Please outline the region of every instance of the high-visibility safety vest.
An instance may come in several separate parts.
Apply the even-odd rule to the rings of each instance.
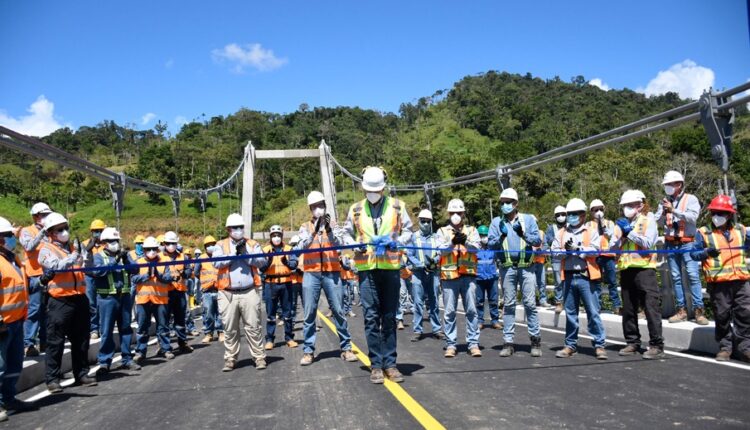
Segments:
[[[435,252],[434,249],[436,249],[437,245],[434,235],[432,235],[428,238],[423,237],[420,232],[420,235],[415,235],[414,240],[414,244],[418,249],[416,250],[419,261],[427,267],[426,255],[433,256]],[[430,248],[430,250],[426,250],[421,248]]]
[[[41,276],[43,273],[43,269],[38,260],[38,255],[42,245],[41,242],[33,251],[25,251],[25,258],[24,265],[27,276],[32,277]],[[23,228],[19,235],[26,231],[33,237],[36,237],[40,231],[35,224]]]
[[[79,295],[84,295],[86,289],[84,275],[81,271],[72,272],[55,273],[53,278],[48,284],[48,294],[53,297],[58,298]],[[57,245],[51,242],[45,241],[42,244],[42,248],[47,250],[61,260],[66,258],[70,255]],[[80,265],[76,264],[68,268],[71,269],[81,269]]]
[[[523,236],[519,237],[519,250],[509,250],[508,240],[507,236],[503,239],[502,246],[505,252],[503,252],[504,257],[502,260],[503,267],[513,267],[513,261],[509,251],[520,251],[517,267],[522,268],[528,267],[530,265],[534,255],[531,253],[532,247],[528,246]],[[516,215],[525,233],[527,231],[526,220],[526,215],[519,213]],[[504,218],[501,218],[500,222],[504,222]]]
[[[462,245],[454,245],[451,252],[442,252],[440,258],[440,264],[441,268],[440,277],[443,280],[451,280],[456,279],[463,275],[470,276],[476,276],[477,272],[477,256],[476,252],[468,252],[466,246]],[[439,234],[449,240],[452,240],[454,233],[453,227],[446,226],[441,228]],[[462,232],[469,238],[476,231],[475,227],[463,225]]]
[[[169,292],[172,288],[171,284],[162,282],[155,275],[150,277],[144,282],[135,284],[136,292],[136,304],[142,304],[151,303],[159,305],[167,305],[169,300],[168,296]],[[154,261],[142,257],[136,261],[139,264],[157,263],[163,261],[162,256],[158,255]],[[140,267],[139,272],[140,275],[148,275],[149,271],[149,267]],[[156,266],[163,271],[165,266]]]
[[[225,266],[217,270],[217,281],[216,285],[218,289],[223,290],[231,288],[230,271],[231,265]],[[229,256],[231,243],[228,237],[217,242],[217,246],[221,246],[224,256]],[[250,267],[252,272],[254,282],[253,283],[256,288],[262,285],[262,280],[256,267],[251,265]],[[257,242],[251,239],[246,239],[246,246],[251,249],[254,249],[258,244]]]
[[[27,315],[28,303],[28,293],[27,289],[28,279],[25,272],[25,268],[18,259],[14,259],[15,266],[3,256],[0,256],[0,316],[2,316],[2,321],[6,324],[25,319]]]
[[[292,284],[300,284],[302,283],[303,275],[301,271],[300,270],[296,270],[291,273],[290,277]]]
[[[106,277],[108,282],[108,288],[106,289],[97,288],[96,290],[97,294],[107,295],[108,294],[117,294],[117,290],[115,287],[113,272],[108,270]],[[120,270],[123,275],[123,286],[120,292],[125,293],[130,293],[130,287],[129,276],[128,272],[124,270]],[[99,254],[102,258],[104,262],[105,266],[110,264],[110,256],[105,252],[100,252]]]
[[[201,286],[201,290],[204,291],[214,288],[217,288],[217,278],[218,272],[216,268],[209,262],[199,263],[200,270],[197,275],[200,279]],[[212,257],[205,255],[200,258],[204,260]]]
[[[142,255],[138,255],[136,251],[134,250],[132,250],[128,252],[128,256],[130,261],[133,262],[137,261],[140,258],[144,256]]]
[[[338,272],[341,270],[338,251],[334,250],[328,250],[319,252],[307,252],[300,255],[303,272]],[[329,236],[333,236],[333,232],[327,232],[323,229],[315,234],[315,226],[313,222],[309,221],[303,225],[308,232],[312,235],[312,241],[306,249],[311,250],[336,246]]]
[[[403,267],[400,268],[400,275],[401,279],[410,280],[413,274],[413,272],[407,266],[408,261],[405,252],[402,251],[402,259]]]
[[[652,252],[634,253],[636,252],[622,252],[616,264],[618,269],[639,268],[656,268],[656,254]],[[649,224],[649,218],[642,214],[638,214],[633,230],[638,234],[645,235],[648,230]],[[621,251],[648,251],[648,249],[641,247],[632,241],[627,239],[627,237],[622,237]]]
[[[291,282],[291,269],[282,262],[282,256],[273,256],[264,277],[268,283],[279,284]],[[268,244],[263,247],[263,253],[271,253],[275,252],[274,246],[272,244]],[[282,248],[281,248],[284,253],[292,250],[291,246],[284,244]]]
[[[166,270],[170,270],[173,279],[180,279],[175,281],[171,282],[172,288],[178,291],[183,292],[188,292],[186,280],[182,278],[182,272],[186,266],[183,264],[177,264],[175,265],[163,266]],[[161,255],[161,261],[177,262],[186,260],[184,254],[177,252],[174,258],[169,255],[165,250]]]
[[[728,229],[729,237],[729,241],[724,235],[722,230],[706,227],[702,227],[698,230],[703,237],[706,246],[714,248],[720,251],[719,256],[715,257],[708,256],[702,263],[705,277],[708,283],[712,283],[732,281],[741,281],[750,280],[750,274],[746,262],[746,255],[745,248],[747,231],[744,225],[738,224]],[[740,249],[727,249],[731,247]]]
[[[606,252],[610,250],[610,239],[604,234],[600,234],[600,256],[607,257],[616,257],[616,253]],[[614,222],[610,220],[602,219],[602,227],[607,231],[613,232],[613,236],[622,235],[619,232],[619,228]],[[594,219],[586,223],[587,228],[592,229],[598,229],[598,224]]]
[[[664,236],[665,241],[693,242],[693,237],[685,237],[685,227],[686,223],[684,219],[682,219],[677,221],[678,228],[677,229],[677,236],[667,235]],[[684,213],[686,209],[688,200],[691,195],[683,192],[683,196],[677,206],[680,212]],[[666,226],[668,230],[674,233],[674,216],[672,212],[666,212]]]
[[[343,264],[341,264],[340,278],[342,281],[346,281],[358,279],[358,277],[356,273],[352,270],[348,270],[344,268]],[[350,263],[351,265],[351,261],[350,259]]]
[[[601,279],[601,271],[596,261],[597,254],[586,254],[585,260],[587,265],[588,275],[589,280],[597,280]],[[591,226],[587,225],[584,230],[582,236],[582,243],[583,247],[589,247],[591,244]],[[563,256],[561,260],[560,270],[561,280],[565,280],[565,256]],[[561,228],[558,233],[558,240],[561,245],[564,244],[564,236],[567,230],[566,228]],[[593,228],[597,228],[597,227],[595,222]]]
[[[348,216],[353,222],[353,226],[356,233],[355,241],[363,243],[370,243],[375,236],[387,236],[396,240],[401,231],[401,211],[405,210],[404,204],[401,200],[386,196],[384,198],[379,227],[376,231],[375,221],[371,215],[369,202],[365,198],[351,206]],[[367,245],[365,253],[355,250],[354,255],[355,267],[360,271],[367,271],[376,269],[391,270],[400,270],[400,253],[396,250],[385,249],[384,255],[376,255],[374,246]]]
[[[92,256],[104,250],[104,244],[105,243],[101,242],[99,244],[94,246],[90,252],[91,257]],[[83,249],[87,249],[86,248],[92,239],[93,238],[91,238],[84,240],[81,244]]]
[[[542,253],[533,253],[532,263],[544,264],[546,261],[546,255]],[[542,250],[541,246],[537,247],[532,247],[532,250],[537,252]]]

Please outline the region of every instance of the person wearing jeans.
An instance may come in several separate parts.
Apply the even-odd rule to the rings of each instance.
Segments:
[[[406,255],[413,272],[411,279],[412,287],[412,295],[414,302],[413,328],[412,343],[421,340],[423,336],[424,305],[427,306],[428,316],[433,336],[439,339],[443,338],[442,328],[437,300],[437,287],[439,283],[437,265],[439,258],[436,239],[433,233],[433,216],[430,210],[424,209],[419,212],[419,230],[414,234]]]
[[[480,244],[481,248],[477,253],[477,278],[476,283],[477,297],[476,301],[478,325],[479,329],[483,328],[484,322],[484,309],[485,297],[487,299],[491,321],[491,327],[498,330],[502,328],[498,304],[498,280],[499,274],[496,263],[495,256],[495,252],[487,249],[489,228],[483,224],[477,230],[480,237]]]
[[[265,349],[270,350],[274,348],[276,325],[276,315],[280,306],[284,327],[284,341],[289,348],[296,348],[299,344],[294,340],[293,325],[293,318],[291,306],[292,300],[292,292],[291,273],[298,267],[298,256],[289,254],[269,256],[269,264],[265,270],[265,288],[267,292],[266,307],[266,340]],[[270,230],[270,243],[263,247],[263,252],[267,254],[287,252],[292,250],[291,246],[283,243],[283,228],[279,225],[273,225]]]
[[[200,282],[200,288],[202,292],[203,326],[204,337],[202,343],[207,344],[216,339],[213,334],[217,333],[219,342],[224,342],[224,335],[222,322],[219,314],[218,303],[217,272],[216,268],[210,263],[199,263],[195,263],[196,282]],[[216,243],[216,239],[211,236],[207,236],[204,240],[204,246],[206,251],[205,256],[201,256],[201,260],[210,259],[213,255]]]
[[[554,309],[557,314],[561,313],[563,309],[563,286],[561,278],[560,265],[561,256],[552,254],[550,258],[554,281]],[[548,225],[545,232],[544,241],[546,249],[550,250],[554,240],[557,236],[560,229],[564,228],[566,223],[566,216],[565,207],[561,206],[557,206],[554,211],[555,222]]]
[[[617,239],[621,234],[620,230],[613,221],[604,218],[605,207],[602,201],[598,199],[594,199],[589,206],[589,211],[591,215],[591,219],[588,224],[590,229],[596,229],[599,234],[600,240],[600,248],[601,252],[596,259],[596,263],[599,267],[601,272],[601,280],[595,281],[598,283],[597,290],[600,293],[598,299],[601,307],[601,286],[602,282],[607,284],[612,310],[614,314],[620,314],[620,310],[622,303],[618,291],[618,287],[616,265],[616,254],[608,252],[610,247],[609,243]]]

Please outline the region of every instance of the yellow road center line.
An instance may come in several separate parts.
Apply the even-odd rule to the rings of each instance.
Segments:
[[[384,384],[385,387],[419,423],[426,429],[445,429],[445,427],[438,421],[419,403],[404,389],[397,383],[391,381],[386,378]],[[351,342],[352,350],[360,361],[369,368],[371,365],[368,355]],[[333,322],[318,310],[318,316],[333,333],[337,335],[337,331]]]

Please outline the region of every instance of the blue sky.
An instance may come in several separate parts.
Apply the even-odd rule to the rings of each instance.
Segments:
[[[302,102],[314,106],[354,106],[397,112],[399,105],[447,88],[466,75],[495,70],[567,79],[580,74],[610,88],[631,88],[651,94],[672,90],[687,96],[708,85],[731,87],[750,79],[750,40],[746,0],[577,2],[549,1],[382,1],[374,2],[314,1],[284,2],[214,1],[0,1],[0,53],[0,124],[42,135],[61,125],[93,125],[105,119],[140,128],[152,128],[158,119],[169,124],[173,134],[184,120],[231,114],[241,107],[281,113],[295,111]]]

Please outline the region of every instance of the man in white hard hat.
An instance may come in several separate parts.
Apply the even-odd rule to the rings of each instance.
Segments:
[[[17,241],[15,235],[15,229],[7,219],[0,217],[0,288],[2,292],[0,296],[0,422],[8,420],[7,410],[26,411],[34,408],[33,403],[20,400],[16,398],[16,384],[22,372],[24,351],[23,344],[23,326],[28,306],[27,277],[20,261],[14,253]]]
[[[439,260],[440,256],[437,250],[437,241],[433,231],[433,213],[427,209],[422,209],[418,215],[419,229],[414,233],[410,245],[414,248],[407,249],[407,257],[412,267],[413,274],[412,279],[412,294],[414,302],[413,333],[411,341],[415,342],[424,338],[422,323],[424,318],[424,306],[427,306],[429,321],[431,325],[431,335],[440,340],[444,338],[437,300],[439,281]]]
[[[560,254],[552,254],[550,257],[554,281],[554,309],[557,314],[561,313],[563,309],[563,285],[560,274],[560,264],[562,257]],[[558,237],[559,231],[565,227],[567,218],[566,207],[558,205],[554,210],[554,222],[549,224],[545,232],[544,241],[547,249],[551,249],[552,244],[555,238]]]
[[[623,250],[616,265],[620,271],[620,282],[623,300],[622,315],[623,334],[628,345],[619,351],[619,355],[626,356],[635,355],[641,351],[641,336],[639,331],[637,314],[639,305],[643,304],[649,333],[649,349],[641,356],[645,359],[657,359],[664,358],[661,311],[661,296],[656,276],[656,254],[647,252],[654,249],[658,233],[654,216],[648,212],[648,206],[643,197],[643,193],[637,190],[626,190],[619,201],[624,216],[615,222],[622,232],[622,236],[611,244],[611,249]]]
[[[24,250],[24,268],[29,280],[28,292],[29,296],[28,315],[24,323],[24,346],[26,357],[38,356],[41,349],[42,353],[46,347],[47,340],[46,329],[46,309],[43,305],[43,290],[40,284],[40,278],[43,273],[43,269],[38,262],[38,255],[42,241],[46,234],[44,226],[44,219],[52,212],[47,204],[40,202],[33,205],[30,212],[34,223],[21,229],[19,233],[19,241]]]
[[[689,252],[692,248],[697,230],[697,222],[700,212],[701,206],[696,196],[685,192],[684,187],[685,180],[682,174],[676,171],[670,171],[665,174],[662,182],[666,196],[661,201],[655,215],[659,225],[663,227],[665,246],[666,251],[675,250],[667,255],[677,310],[675,314],[668,319],[670,323],[688,321],[688,312],[685,294],[685,290],[690,294],[696,323],[704,326],[709,323],[705,315],[700,274],[700,262],[692,258]],[[687,276],[683,279],[683,268]]]
[[[400,253],[398,247],[410,243],[412,226],[405,204],[400,200],[384,195],[386,179],[385,171],[379,167],[366,167],[363,172],[362,183],[365,199],[355,203],[349,209],[345,225],[337,234],[341,235],[346,244],[363,244],[354,254],[355,265],[358,270],[361,300],[363,306],[366,336],[371,367],[370,381],[375,384],[382,384],[386,378],[393,382],[403,382],[403,376],[396,367],[397,352],[397,339],[396,316],[399,304],[400,276]]]
[[[341,271],[340,272],[343,289],[343,309],[345,316],[350,317],[356,316],[352,308],[354,301],[355,294],[357,286],[357,282],[358,276],[352,260],[350,256],[342,253],[340,256]]]
[[[190,278],[192,274],[192,269],[189,265],[183,264],[174,264],[165,267],[171,272],[172,282],[172,287],[169,292],[168,320],[173,320],[173,329],[176,335],[178,344],[178,351],[181,353],[190,353],[194,349],[188,344],[187,335],[187,329],[186,316],[188,289],[187,282]],[[173,231],[167,231],[164,235],[164,241],[165,247],[162,256],[165,261],[178,263],[186,260],[185,255],[178,251],[179,236]]]
[[[217,339],[216,334],[218,335],[218,341],[223,343],[225,337],[223,327],[219,313],[218,302],[217,269],[209,262],[196,262],[195,269],[200,285],[202,297],[203,319],[203,327],[204,337],[201,342],[206,344]],[[201,255],[200,259],[205,260],[213,257],[214,249],[215,251],[216,239],[210,235],[204,238],[203,242],[205,249],[205,254]]]
[[[303,333],[304,337],[303,356],[300,361],[300,365],[305,366],[312,364],[314,360],[316,333],[316,321],[318,305],[322,289],[326,296],[339,339],[340,353],[342,360],[355,363],[358,359],[352,351],[351,338],[348,329],[348,325],[343,309],[343,289],[340,277],[341,267],[337,250],[324,250],[341,244],[340,238],[335,235],[334,230],[336,226],[327,210],[325,196],[316,190],[307,195],[307,201],[311,214],[311,219],[300,226],[298,233],[300,240],[294,250],[309,250],[325,249],[321,251],[304,253],[300,256],[303,275],[302,290],[304,314]]]
[[[297,320],[296,319],[298,303],[302,302],[302,306],[304,307],[304,303],[302,295],[302,286],[303,274],[298,262],[298,267],[291,273],[292,293],[291,305],[292,313],[292,320],[294,324]],[[299,243],[300,239],[298,235],[294,235],[289,241],[289,245],[294,249]]]
[[[556,353],[557,358],[569,358],[577,353],[577,348],[579,325],[579,304],[582,303],[587,315],[589,336],[591,336],[596,358],[600,360],[608,359],[605,347],[605,329],[599,314],[599,295],[594,289],[593,282],[601,279],[601,272],[596,262],[596,251],[598,251],[600,242],[598,230],[593,225],[585,223],[587,208],[585,202],[578,198],[573,198],[566,204],[567,226],[560,230],[551,247],[552,252],[562,252],[561,269],[561,277],[564,283],[564,304],[566,316],[565,339],[564,348]]]
[[[252,257],[214,262],[214,267],[218,269],[217,280],[219,309],[225,334],[225,350],[223,371],[228,372],[234,370],[240,351],[240,334],[244,332],[257,370],[266,369],[266,354],[263,348],[263,335],[261,319],[262,311],[261,285],[258,269],[267,266],[267,258],[258,255],[262,254],[262,248],[257,242],[245,236],[245,222],[240,214],[235,213],[228,216],[225,225],[229,237],[220,240],[214,248],[213,257],[256,255]]]
[[[602,281],[607,284],[608,292],[610,299],[613,313],[619,316],[622,303],[618,291],[617,273],[616,266],[616,254],[609,252],[610,248],[610,242],[616,240],[621,234],[620,230],[613,221],[605,218],[605,207],[602,201],[598,199],[593,199],[589,206],[589,211],[591,218],[588,224],[590,229],[596,229],[599,234],[600,240],[600,248],[601,253],[597,258],[596,262],[601,271],[601,280],[593,281],[599,285],[596,289],[600,294]]]
[[[488,239],[488,246],[492,249],[499,249],[503,250],[499,258],[502,264],[501,273],[504,301],[503,322],[504,344],[500,352],[500,357],[510,357],[514,352],[515,319],[517,286],[520,284],[523,303],[525,310],[531,345],[531,357],[538,357],[542,355],[540,329],[536,306],[536,277],[530,266],[533,258],[533,247],[541,246],[541,240],[535,216],[518,212],[518,193],[512,188],[505,188],[500,195],[501,210],[502,215],[494,218],[491,224]]]
[[[270,257],[269,265],[265,269],[265,289],[267,289],[266,304],[266,340],[265,349],[270,350],[274,348],[276,325],[276,316],[280,307],[284,328],[284,340],[287,347],[295,349],[298,345],[294,339],[292,311],[291,307],[292,293],[291,272],[298,267],[298,257],[292,254]],[[292,246],[283,243],[283,228],[279,225],[273,225],[270,229],[270,242],[263,247],[263,252],[267,254],[292,251]]]

